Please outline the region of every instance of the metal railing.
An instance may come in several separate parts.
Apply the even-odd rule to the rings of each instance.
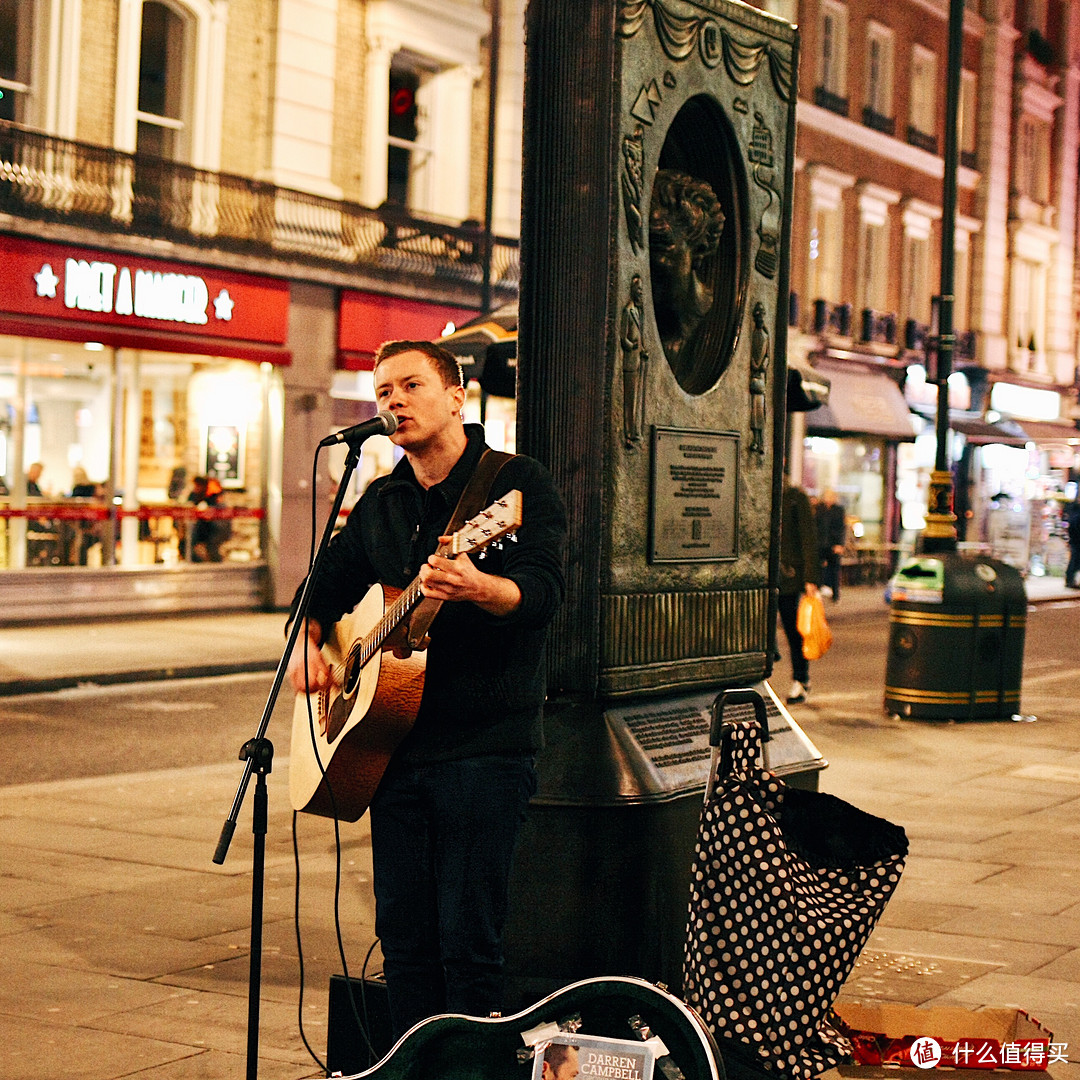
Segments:
[[[487,237],[478,221],[455,225],[419,218],[398,207],[367,208],[351,202],[318,196],[231,174],[211,172],[175,162],[51,136],[0,119],[0,212],[31,219],[63,222],[111,232],[128,232],[202,247],[296,259],[337,266],[361,265],[375,269],[418,274],[451,284],[481,286]],[[518,240],[514,238],[492,237],[490,287],[509,298],[517,293],[519,274]]]

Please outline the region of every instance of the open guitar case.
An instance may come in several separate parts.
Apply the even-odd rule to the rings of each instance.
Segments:
[[[634,1042],[657,1036],[667,1052],[655,1060],[654,1080],[726,1080],[717,1046],[698,1017],[673,995],[657,985],[632,977],[613,976],[579,981],[561,989],[530,1008],[509,1016],[484,1019],[449,1014],[424,1020],[404,1035],[385,1058],[373,1067],[349,1079],[353,1080],[532,1080],[535,1054],[543,1048],[543,1041],[529,1045],[529,1034],[545,1028]]]

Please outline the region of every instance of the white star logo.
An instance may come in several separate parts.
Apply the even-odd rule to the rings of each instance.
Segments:
[[[53,271],[49,263],[45,263],[40,271],[33,276],[37,286],[36,296],[46,298],[56,298],[56,288],[60,280]]]
[[[221,321],[231,321],[232,315],[235,302],[230,296],[227,289],[223,288],[218,295],[213,301],[216,318]]]

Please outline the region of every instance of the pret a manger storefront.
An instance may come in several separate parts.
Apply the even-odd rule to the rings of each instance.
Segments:
[[[238,606],[258,605],[265,589],[265,517],[274,490],[271,462],[279,462],[283,393],[280,366],[290,361],[287,342],[290,291],[288,281],[133,255],[0,235],[0,545],[0,575],[9,619],[48,603],[53,617],[138,610]],[[192,484],[199,476],[210,480],[208,500]]]

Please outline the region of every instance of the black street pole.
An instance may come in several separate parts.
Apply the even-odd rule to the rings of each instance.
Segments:
[[[481,315],[487,315],[492,309],[491,284],[493,249],[493,215],[496,137],[496,113],[499,75],[501,24],[501,0],[491,0],[491,16],[489,46],[489,79],[485,189],[485,195],[481,295]],[[486,421],[488,392],[481,385],[480,400],[480,420],[482,424]]]
[[[942,201],[940,294],[938,317],[938,388],[936,430],[937,450],[928,496],[928,509],[921,547],[924,552],[955,551],[957,538],[953,508],[953,485],[948,455],[949,403],[948,379],[951,374],[955,347],[954,311],[955,226],[957,194],[958,136],[957,118],[960,95],[965,0],[950,0],[949,9],[943,190]]]

